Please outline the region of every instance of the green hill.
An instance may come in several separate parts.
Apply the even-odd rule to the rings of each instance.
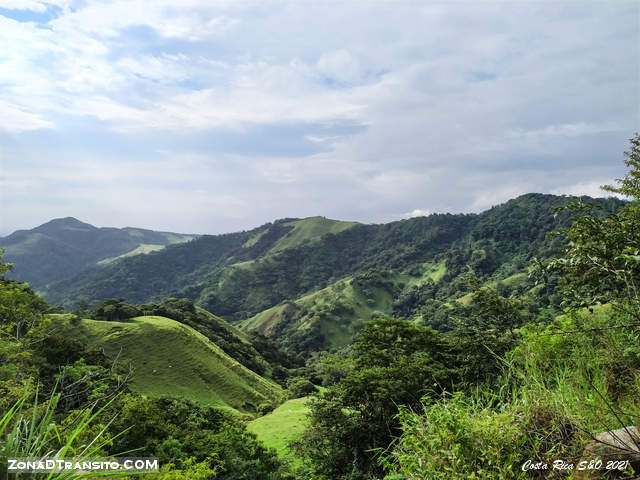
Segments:
[[[137,304],[169,297],[183,297],[230,322],[244,322],[243,327],[265,332],[302,352],[347,345],[364,320],[379,313],[430,322],[436,328],[450,324],[440,305],[464,296],[469,291],[465,276],[470,267],[485,282],[502,280],[524,272],[533,257],[545,258],[562,248],[561,239],[548,239],[545,233],[569,225],[570,212],[553,213],[553,207],[568,203],[572,198],[543,194],[526,194],[478,214],[436,214],[377,225],[368,225],[334,221],[318,217],[280,220],[249,231],[215,236],[203,236],[185,244],[172,245],[160,251],[121,259],[99,268],[89,269],[73,278],[50,285],[46,292],[47,300],[70,307],[77,301],[120,297]],[[595,199],[603,214],[614,211],[623,204],[619,199]],[[504,289],[531,288],[519,282],[506,282]],[[362,283],[354,290],[352,282],[356,277]]]
[[[394,311],[394,298],[402,289],[418,287],[428,282],[437,282],[444,276],[446,269],[443,261],[436,264],[427,263],[412,269],[411,272],[392,273],[388,270],[377,272],[372,271],[358,274],[338,281],[325,288],[291,301],[283,302],[241,322],[238,327],[247,331],[255,331],[269,337],[276,338],[284,345],[299,351],[318,350],[340,348],[350,344],[365,321],[377,315],[392,315]]]
[[[0,248],[6,248],[5,260],[15,263],[15,269],[10,278],[26,281],[34,288],[41,289],[50,282],[72,277],[87,268],[100,263],[109,263],[119,258],[161,249],[170,244],[185,242],[194,238],[195,236],[133,228],[99,228],[70,217],[53,220],[30,230],[20,230],[0,239]]]
[[[86,341],[91,348],[102,349],[111,358],[117,358],[118,364],[131,365],[134,372],[131,387],[134,391],[151,396],[169,395],[182,397],[199,402],[240,411],[255,412],[259,404],[280,402],[281,387],[251,371],[224,353],[222,349],[188,326],[167,318],[156,316],[137,317],[125,322],[110,322],[84,319],[74,323],[68,315],[54,315],[54,322],[58,333]]]
[[[283,223],[284,226],[293,227],[289,232],[278,240],[269,251],[269,253],[275,253],[290,248],[296,247],[305,243],[309,244],[319,241],[324,235],[331,234],[336,234],[357,225],[357,222],[350,222],[333,220],[318,216]]]

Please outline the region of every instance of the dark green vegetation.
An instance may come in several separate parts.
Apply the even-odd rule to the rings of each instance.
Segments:
[[[364,479],[377,478],[422,479],[567,478],[576,471],[587,444],[597,433],[636,425],[640,414],[640,322],[638,289],[640,256],[640,137],[636,137],[628,154],[630,172],[613,191],[630,196],[633,201],[612,212],[602,211],[601,204],[586,208],[580,200],[560,211],[578,216],[548,242],[569,240],[565,248],[549,258],[533,259],[529,280],[511,275],[502,280],[477,268],[458,279],[465,280],[470,292],[457,300],[449,299],[441,321],[431,323],[440,327],[440,333],[407,321],[381,317],[367,322],[351,349],[320,361],[317,365],[327,389],[310,402],[310,424],[295,446],[305,465],[298,470],[299,478],[328,479]],[[603,452],[604,459],[637,459],[632,468],[640,469],[637,458],[626,452]],[[632,473],[630,468],[625,472],[586,471],[588,478],[608,478]],[[554,472],[551,466],[558,458],[574,464],[574,470]],[[546,472],[522,471],[525,461],[550,465]]]
[[[477,215],[434,215],[382,225],[365,225],[315,218],[281,220],[247,232],[204,237],[147,254],[126,257],[81,271],[76,277],[48,285],[48,298],[74,310],[61,315],[22,284],[2,279],[0,293],[0,413],[22,397],[30,409],[35,382],[39,382],[56,415],[43,418],[64,426],[72,412],[105,406],[92,426],[80,435],[86,442],[106,427],[105,455],[136,447],[161,458],[167,470],[154,478],[290,478],[316,480],[540,478],[540,473],[522,471],[524,461],[549,463],[559,458],[576,464],[597,433],[638,424],[640,416],[640,137],[635,137],[627,154],[628,175],[609,189],[632,200],[573,198],[529,193]],[[571,478],[572,472],[551,471],[548,478]],[[53,449],[67,440],[49,438]],[[61,397],[49,394],[56,385]],[[633,465],[620,475],[631,476]]]
[[[196,236],[131,228],[98,228],[70,217],[51,221],[31,230],[20,230],[0,239],[0,244],[6,251],[6,260],[13,262],[16,267],[11,276],[27,282],[35,289],[43,289],[48,283],[72,276],[97,263],[109,263],[118,257],[148,252],[161,249],[170,244],[184,242],[190,240]]]
[[[2,277],[11,267],[0,259],[0,429],[0,475],[6,479],[6,457],[51,456],[57,452],[64,457],[105,456],[126,452],[140,456],[157,456],[163,465],[160,473],[145,476],[154,479],[279,479],[282,467],[274,452],[266,450],[246,429],[235,414],[216,407],[244,402],[278,399],[279,387],[238,364],[203,335],[183,324],[162,317],[141,317],[122,322],[79,319],[73,315],[50,314],[51,307],[25,285]],[[131,360],[139,373],[130,378],[131,370],[127,360]],[[199,403],[188,400],[190,393],[198,397]],[[163,372],[148,371],[152,366],[163,368]],[[83,339],[101,349],[96,351]],[[73,478],[90,478],[87,473]],[[141,397],[139,390],[149,394]]]
[[[318,217],[302,220],[282,220],[251,231],[215,236],[204,236],[185,244],[172,246],[161,251],[123,259],[108,265],[87,270],[73,278],[51,285],[47,292],[48,300],[73,308],[80,302],[106,298],[122,298],[131,303],[155,301],[171,296],[185,298],[231,322],[242,321],[244,328],[256,330],[277,339],[292,350],[303,353],[345,346],[371,315],[391,315],[417,319],[440,329],[450,328],[446,304],[450,299],[465,296],[470,289],[464,276],[470,266],[483,280],[499,282],[502,293],[534,287],[523,275],[532,257],[544,258],[557,249],[561,242],[546,240],[545,233],[568,225],[569,212],[552,213],[552,207],[568,203],[568,198],[530,193],[478,215],[434,215],[380,225],[364,225],[330,221]],[[600,214],[617,209],[622,202],[611,199],[597,201],[602,208]]]

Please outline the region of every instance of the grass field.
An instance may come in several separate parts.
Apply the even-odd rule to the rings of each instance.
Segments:
[[[279,403],[283,391],[277,384],[254,373],[230,357],[203,335],[185,325],[167,318],[155,316],[137,317],[125,322],[111,322],[83,319],[74,326],[68,315],[54,315],[54,321],[57,332],[85,340],[92,348],[102,348],[110,358],[117,358],[120,365],[131,365],[134,370],[134,376],[130,386],[136,392],[151,396],[169,395],[183,397],[204,404],[209,404],[245,412],[254,412],[259,405],[265,403]]]
[[[307,397],[293,399],[286,402],[265,416],[256,419],[248,423],[247,428],[250,432],[254,433],[267,447],[274,448],[277,452],[279,457],[283,458],[292,456],[288,446],[289,443],[299,438],[306,425],[307,419],[306,415],[310,411],[306,405]]]

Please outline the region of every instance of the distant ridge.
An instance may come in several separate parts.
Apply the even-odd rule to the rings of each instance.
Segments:
[[[138,250],[142,253],[163,248],[168,245],[193,239],[197,236],[166,232],[159,232],[128,227],[123,229],[108,227],[99,228],[71,217],[53,219],[30,230],[18,230],[7,236],[0,238],[0,248],[6,248],[5,260],[15,264],[15,268],[9,277],[28,282],[34,288],[39,289],[53,281],[59,281],[72,276],[87,268],[105,260],[118,257]]]

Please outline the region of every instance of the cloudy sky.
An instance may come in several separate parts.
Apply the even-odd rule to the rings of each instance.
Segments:
[[[640,3],[620,1],[457,2],[395,1],[299,1],[125,0],[121,1],[31,0],[0,0],[0,234],[35,226],[55,217],[72,216],[99,226],[134,226],[195,233],[216,233],[253,227],[278,218],[316,215],[367,222],[383,222],[431,212],[480,211],[524,192],[598,194],[598,186],[624,174],[623,152],[640,124]]]

